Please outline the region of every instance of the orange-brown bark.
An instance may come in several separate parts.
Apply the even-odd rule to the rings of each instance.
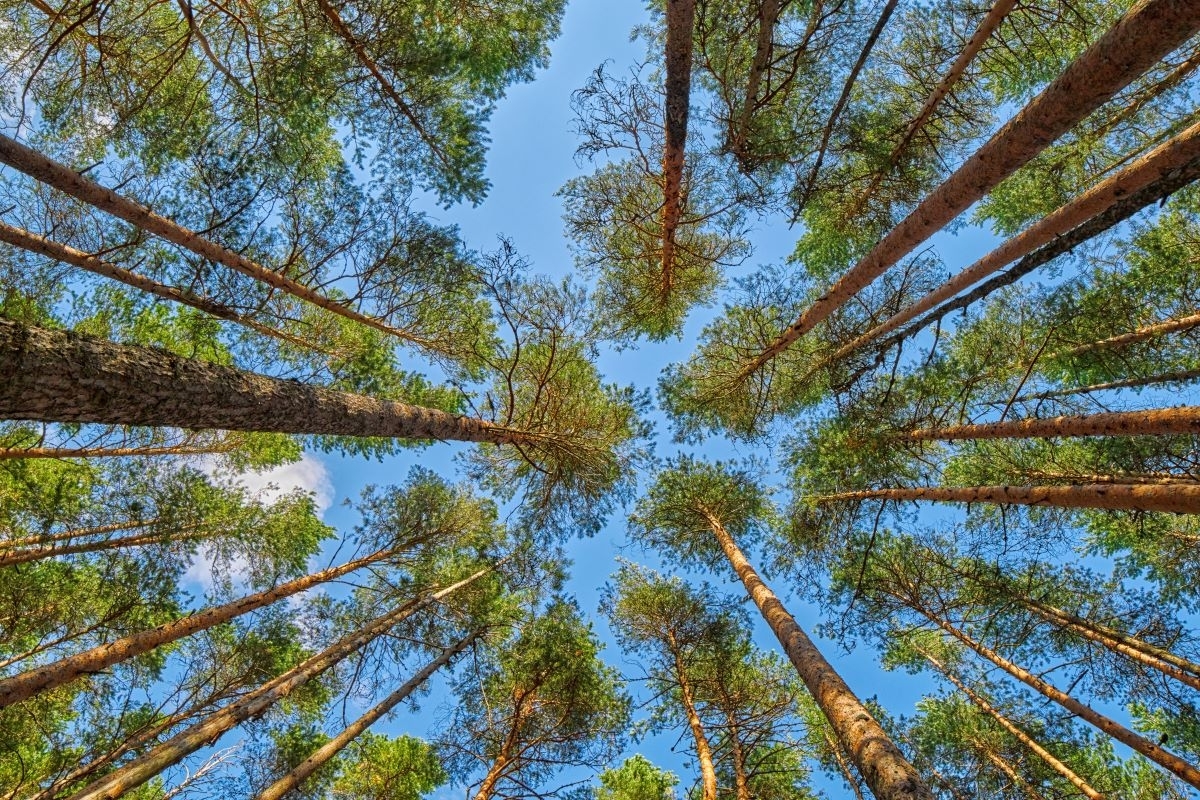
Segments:
[[[1172,320],[1168,320],[1139,328],[1133,331],[1077,346],[1054,355],[1056,357],[1077,356],[1103,349],[1113,348],[1136,343],[1168,334],[1187,331],[1200,326],[1200,314],[1192,314]]]
[[[217,535],[211,532],[187,532],[173,531],[142,534],[111,539],[56,545],[52,546],[0,551],[0,567],[7,567],[48,558],[117,549],[138,547],[182,541],[193,541]]]
[[[1089,508],[1187,513],[1200,513],[1200,486],[1161,485],[1094,484],[1071,486],[989,486],[967,487],[917,487],[889,488],[848,492],[814,498],[818,502],[853,500],[927,501],[1043,506],[1069,508]]]
[[[908,433],[905,438],[918,441],[936,440],[940,441],[961,440],[1110,436],[1178,435],[1200,434],[1200,406],[1181,406],[1175,408],[1125,412],[1108,412],[1095,414],[994,422],[915,430]]]
[[[666,19],[667,33],[665,51],[665,142],[663,156],[662,250],[660,295],[663,302],[667,301],[673,289],[676,232],[682,215],[683,205],[683,179],[690,98],[691,70],[695,19],[695,0],[667,0]]]
[[[680,695],[688,723],[694,739],[701,778],[702,800],[718,800],[718,785],[713,758],[713,752],[695,702],[694,691],[688,676],[680,651],[672,640],[669,644],[674,660],[676,676],[680,689]]]

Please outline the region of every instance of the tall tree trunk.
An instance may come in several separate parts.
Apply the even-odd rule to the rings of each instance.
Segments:
[[[1044,796],[1023,777],[1004,759],[993,750],[982,743],[978,743],[977,747],[984,757],[1004,775],[1013,785],[1021,790],[1029,800],[1047,800]]]
[[[290,295],[350,320],[363,324],[434,352],[441,351],[436,344],[411,332],[391,326],[384,321],[364,314],[343,303],[333,300],[277,271],[269,269],[190,230],[113,191],[94,182],[77,172],[6,136],[0,135],[0,161],[36,180],[196,254]]]
[[[739,377],[747,378],[810,330],[908,254],[1159,60],[1188,39],[1200,26],[1200,5],[1190,0],[1140,0],[1117,24],[1095,43],[925,199],[849,271],[795,320],[776,340],[743,366]]]
[[[847,492],[813,498],[817,502],[852,500],[928,501],[1042,506],[1068,508],[1087,508],[1185,513],[1200,513],[1200,485],[1147,485],[1095,484],[1072,486],[1008,486],[888,488]]]
[[[675,239],[683,208],[683,180],[690,99],[691,72],[695,16],[695,0],[667,0],[666,4],[665,87],[665,143],[663,157],[663,197],[662,224],[661,301],[667,302],[673,290],[675,263]]]
[[[160,646],[229,621],[247,613],[387,558],[399,550],[391,548],[378,551],[365,557],[293,580],[220,606],[216,606],[148,630],[139,632],[0,681],[0,708],[22,701],[37,694],[66,684],[85,674],[93,674],[121,662],[148,652]]]
[[[849,224],[854,224],[855,219],[872,197],[887,176],[896,168],[918,132],[924,127],[943,100],[965,72],[967,67],[1016,4],[1016,0],[995,0],[992,7],[983,18],[959,55],[938,84],[926,99],[918,113],[906,127],[901,138],[890,152],[885,166],[875,172],[869,185],[858,197],[846,216]]]
[[[1184,435],[1200,433],[1200,406],[1180,406],[1174,408],[1124,412],[1109,412],[1085,415],[994,422],[915,430],[906,434],[904,438],[917,441],[937,440],[941,441],[962,440],[1113,436]]]
[[[687,674],[679,648],[673,639],[669,643],[674,661],[677,680],[679,684],[681,698],[688,724],[694,739],[701,776],[702,800],[718,800],[718,785],[712,750],[703,723],[696,706],[693,688]]]
[[[877,41],[897,6],[897,0],[887,0],[874,27],[869,34],[855,63],[852,67],[843,86],[842,91],[831,112],[823,131],[817,150],[817,157],[806,179],[802,196],[797,203],[796,216],[808,202],[814,192],[815,188],[828,146],[837,122],[849,99],[857,79]]]
[[[1012,736],[1083,793],[1090,800],[1105,800],[1105,796],[1096,790],[1082,778],[996,709],[981,696],[969,687],[950,670],[933,656],[918,647],[917,652],[921,654],[927,661],[970,699],[976,706],[993,719]]]
[[[71,796],[70,800],[112,800],[144,783],[197,750],[214,743],[225,733],[243,722],[265,713],[269,708],[418,611],[491,571],[487,568],[458,583],[403,605],[377,618],[358,630],[341,638],[331,646],[237,700]]]
[[[1200,326],[1200,313],[1183,316],[1176,319],[1163,321],[1139,328],[1133,331],[1077,346],[1056,354],[1051,358],[1057,358],[1082,355],[1103,349],[1119,347],[1144,341],[1166,334],[1187,331]]]
[[[81,538],[141,528],[150,527],[161,524],[164,520],[157,518],[143,520],[127,520],[86,528],[73,529],[54,534],[48,534],[8,539],[0,539],[0,552],[20,547],[49,544]]]
[[[279,800],[301,784],[314,772],[319,769],[377,721],[416,690],[435,673],[468,647],[482,634],[484,630],[477,630],[442,651],[439,656],[427,664],[410,679],[309,756],[297,766],[258,795],[256,800]]]
[[[183,304],[219,318],[247,328],[263,335],[293,344],[307,350],[323,350],[312,342],[263,324],[211,299],[195,295],[189,292],[156,282],[142,275],[107,262],[95,256],[21,229],[0,222],[0,240],[21,248],[114,280],[167,301]]]
[[[33,448],[0,448],[0,459],[57,459],[82,458],[139,457],[177,456],[227,453],[237,448],[235,444],[215,443],[209,446],[175,445],[169,446],[120,447],[108,448],[104,447],[68,448],[41,447]]]
[[[882,728],[758,575],[721,522],[705,509],[699,509],[704,516],[730,564],[767,622],[821,710],[830,723],[839,741],[878,800],[932,800],[933,794]]]
[[[1118,173],[1097,184],[1010,239],[909,306],[838,349],[829,360],[836,361],[889,333],[1003,268],[1113,207],[1117,202],[1154,183],[1200,157],[1200,122],[1144,155]]]
[[[1079,701],[1040,678],[1004,658],[994,651],[973,639],[936,615],[903,600],[908,605],[966,646],[1013,677],[1080,718],[1164,768],[1195,788],[1200,788],[1200,770],[1180,758]]]
[[[0,551],[0,568],[59,556],[172,543],[173,542],[202,540],[219,536],[220,532],[189,532],[175,531],[171,532],[141,534],[113,539],[66,544],[45,547]]]
[[[853,773],[846,761],[842,747],[828,732],[824,732],[824,736],[835,761],[843,775],[844,779],[855,795],[856,800],[865,800],[857,778]]]
[[[761,0],[759,7],[759,22],[755,53],[747,79],[743,104],[731,133],[728,146],[730,152],[738,161],[743,161],[745,157],[744,149],[756,104],[761,81],[771,62],[774,29],[780,12],[780,0]]]
[[[1073,387],[1019,396],[1013,402],[1024,402],[1087,394],[1109,390],[1128,388],[1137,388],[1167,383],[1177,383],[1190,381],[1200,378],[1200,369],[1189,369],[1093,384],[1085,386]]]
[[[516,443],[534,443],[536,437],[481,420],[451,414],[444,411],[340,392],[183,358],[158,349],[116,343],[63,331],[53,331],[0,320],[0,373],[7,378],[0,385],[0,418],[61,422],[79,422],[291,433]]]
[[[740,737],[741,733],[738,725],[732,714],[727,714],[727,724],[729,732],[730,753],[735,783],[735,800],[753,800],[750,790],[746,767],[746,755]]]

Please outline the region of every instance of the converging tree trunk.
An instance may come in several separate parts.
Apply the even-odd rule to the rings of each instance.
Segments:
[[[702,800],[718,800],[718,783],[715,768],[712,748],[696,705],[695,696],[679,647],[672,638],[668,643],[674,660],[676,676],[679,685],[681,702],[684,708],[689,727],[694,739],[701,778]]]
[[[155,545],[176,542],[201,540],[221,535],[219,531],[197,532],[174,531],[142,534],[111,539],[14,550],[0,550],[0,568],[60,556]]]
[[[1187,331],[1200,326],[1200,313],[1185,316],[1172,320],[1168,320],[1139,328],[1133,331],[1077,346],[1057,354],[1052,357],[1077,356],[1103,349],[1115,348],[1148,340],[1167,334]]]
[[[918,441],[936,440],[940,441],[963,440],[1114,436],[1186,435],[1200,433],[1200,406],[1181,406],[1174,408],[1124,412],[1107,412],[1095,414],[993,422],[913,430],[903,436],[907,439]]]
[[[1019,396],[1013,402],[1024,402],[1072,396],[1126,388],[1138,388],[1161,384],[1187,382],[1200,378],[1200,369],[1187,369],[1152,375],[1105,382],[1088,385],[1041,392]]]
[[[726,557],[775,635],[818,705],[830,723],[839,741],[878,800],[932,800],[933,794],[883,729],[758,575],[719,519],[705,512],[710,528]]]
[[[755,52],[747,79],[744,100],[729,137],[729,150],[738,160],[743,158],[746,144],[762,80],[770,65],[771,61],[774,29],[780,12],[780,0],[763,0],[759,5],[759,21]]]
[[[68,448],[43,447],[31,448],[0,448],[0,459],[53,459],[88,458],[148,457],[202,455],[227,453],[237,448],[236,444],[216,442],[210,446],[194,445],[130,447],[116,447],[112,448],[100,447]]]
[[[695,0],[667,0],[666,17],[667,32],[665,54],[665,144],[663,154],[662,262],[661,299],[665,304],[673,290],[676,233],[683,210],[683,180],[690,99],[691,71],[695,18]]]
[[[908,254],[1159,60],[1188,39],[1200,26],[1200,5],[1188,0],[1141,0],[1119,22],[1079,57],[945,181],[922,200],[911,213],[778,336],[776,340],[743,366],[739,377],[747,378],[810,330]]]
[[[258,795],[256,800],[279,800],[301,784],[312,774],[333,758],[373,724],[424,684],[433,674],[448,664],[482,635],[483,630],[477,630],[442,651],[440,655],[426,665],[411,678],[313,753],[288,773]]]
[[[927,501],[1104,509],[1152,511],[1182,513],[1200,513],[1200,485],[1091,484],[1068,486],[988,486],[966,487],[900,487],[847,492],[811,498],[817,502],[828,502],[852,500]]]

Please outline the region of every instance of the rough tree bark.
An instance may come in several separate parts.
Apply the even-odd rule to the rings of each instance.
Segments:
[[[694,739],[701,777],[702,800],[718,800],[718,784],[713,757],[713,752],[702,720],[696,707],[694,691],[688,678],[685,666],[677,644],[673,639],[667,643],[673,656],[676,674],[680,689],[681,700],[684,708],[689,727]]]
[[[691,72],[695,16],[695,0],[667,0],[666,18],[667,32],[665,51],[665,143],[663,155],[663,196],[662,225],[661,300],[666,303],[673,289],[676,232],[683,210],[683,180],[690,99]]]
[[[1125,412],[1108,412],[1086,415],[1005,421],[914,430],[906,434],[904,438],[917,441],[937,440],[942,441],[961,440],[1112,436],[1181,435],[1200,433],[1200,406],[1181,406],[1175,408]]]
[[[847,492],[813,498],[816,502],[858,500],[928,501],[1043,506],[1069,508],[1091,508],[1115,510],[1132,510],[1186,513],[1200,513],[1200,486],[1093,484],[1070,486],[1005,486],[888,488]]]
[[[1053,357],[1062,357],[1077,356],[1103,349],[1119,347],[1144,341],[1163,335],[1190,330],[1200,325],[1200,314],[1193,314],[1172,320],[1168,320],[1139,328],[1133,331],[1093,342],[1080,345],[1054,355]]]

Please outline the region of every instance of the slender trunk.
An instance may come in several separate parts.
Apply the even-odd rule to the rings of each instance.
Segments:
[[[730,534],[716,517],[702,509],[714,535],[735,572],[741,580],[836,734],[839,741],[878,800],[932,800],[933,796],[916,771],[857,697],[757,574]]]
[[[1119,201],[1163,178],[1200,157],[1200,122],[1144,155],[1125,169],[1101,182],[1016,235],[909,306],[855,339],[839,348],[829,360],[838,360],[896,329],[989,276],[1111,208]]]
[[[915,118],[907,125],[901,138],[893,148],[884,167],[876,171],[869,185],[858,197],[846,216],[849,223],[854,224],[855,219],[872,197],[886,176],[896,168],[918,132],[924,127],[943,100],[965,72],[967,67],[1015,5],[1017,0],[996,0],[991,8],[983,18],[959,55],[942,79],[929,95]]]
[[[940,618],[922,608],[913,608],[963,644],[1019,681],[1025,684],[1068,711],[1086,721],[1113,738],[1161,766],[1195,788],[1200,788],[1200,770],[1178,757],[1082,703],[1043,680],[1004,658],[981,643],[975,641]]]
[[[1105,436],[1187,435],[1200,433],[1200,406],[1180,406],[1174,408],[1124,412],[1109,412],[1086,415],[1005,421],[914,430],[904,436],[907,440],[923,441],[936,440],[940,441],[994,439],[1015,439]]]
[[[755,53],[746,82],[745,98],[729,142],[729,149],[732,155],[740,161],[744,159],[744,150],[762,79],[770,64],[772,50],[774,29],[780,12],[780,0],[761,0],[759,8],[759,25]]]
[[[158,349],[120,344],[63,331],[53,331],[0,320],[0,373],[7,378],[0,386],[0,418],[63,422],[79,422],[291,433],[521,443],[523,435],[495,424],[438,410],[336,391],[183,358]]]
[[[1179,475],[1163,473],[1125,474],[1094,474],[1068,473],[1039,470],[1020,470],[1022,477],[1044,481],[1061,481],[1073,484],[1119,484],[1142,485],[1190,485],[1200,482],[1196,478],[1189,475]]]
[[[0,552],[19,547],[48,544],[74,539],[154,526],[163,522],[159,517],[147,520],[129,520],[86,528],[74,529],[54,534],[49,534],[12,539],[0,540]]]
[[[1090,800],[1104,800],[1105,796],[1093,788],[1082,778],[996,709],[981,696],[969,687],[936,658],[918,647],[918,652],[936,669],[961,691],[979,708],[998,723],[1005,730],[1027,748],[1044,761],[1047,765],[1077,788]]]
[[[1200,513],[1200,486],[1096,484],[1072,486],[1006,486],[889,488],[848,492],[811,498],[818,502],[853,500],[927,501],[1041,506],[1067,508],[1086,508],[1184,513]]]
[[[744,365],[740,375],[744,380],[826,318],[870,283],[978,200],[1164,56],[1188,39],[1200,26],[1200,5],[1190,0],[1141,0],[1131,10],[934,191],[927,195],[913,211],[764,350]]]
[[[680,653],[674,641],[670,641],[670,645],[675,666],[676,675],[680,688],[680,693],[688,724],[694,738],[701,776],[702,800],[718,800],[718,785],[712,750],[702,721],[696,707],[693,689],[690,682]]]
[[[1009,779],[1014,786],[1021,789],[1029,800],[1046,800],[1044,796],[1039,792],[1005,760],[988,747],[978,743],[977,747],[987,760]]]
[[[1111,117],[1097,131],[1089,132],[1089,136],[1098,140],[1104,137],[1119,125],[1137,114],[1149,103],[1179,84],[1200,66],[1200,52],[1194,52],[1159,82],[1139,93],[1137,98],[1127,104]]]
[[[475,796],[474,800],[491,800],[495,793],[497,784],[504,773],[510,761],[505,754],[501,753],[495,760],[489,769],[480,785],[480,787]]]
[[[194,541],[217,536],[219,532],[198,532],[190,533],[175,531],[171,532],[142,534],[111,539],[37,548],[0,551],[0,568],[60,556],[171,543],[185,541]]]
[[[213,627],[381,560],[395,553],[396,549],[386,549],[350,562],[281,584],[271,589],[259,592],[220,606],[213,607],[149,630],[138,632],[0,681],[0,709],[70,682],[83,675],[96,673],[113,665],[148,652],[162,645]]]
[[[1024,402],[1087,394],[1108,390],[1143,387],[1167,383],[1175,383],[1191,381],[1200,378],[1200,369],[1188,369],[1146,376],[1049,391],[1025,395],[1015,398],[1015,402]]]
[[[408,331],[394,327],[379,319],[363,314],[345,304],[324,296],[315,290],[288,277],[280,271],[271,270],[188,229],[171,220],[156,214],[148,208],[90,180],[79,173],[6,136],[0,135],[0,161],[36,180],[198,255],[342,317],[360,323],[436,352],[440,349],[433,343]]]
[[[841,745],[827,732],[824,735],[834,759],[843,775],[844,779],[852,790],[857,800],[865,800],[857,778],[854,775],[846,761]]]
[[[796,215],[807,204],[813,193],[828,146],[837,122],[849,99],[857,79],[878,39],[897,6],[897,0],[887,0],[876,23],[864,44],[856,61],[848,75],[838,99],[835,103],[823,131],[817,150],[817,157],[807,177],[802,195],[797,205]]]
[[[734,717],[730,714],[727,718],[729,729],[730,751],[735,782],[735,800],[752,800],[746,769],[745,754],[739,736],[738,726]]]
[[[1172,320],[1168,320],[1139,328],[1133,331],[1071,348],[1053,356],[1054,358],[1083,355],[1097,350],[1118,347],[1145,341],[1162,335],[1190,330],[1200,325],[1200,313],[1189,315]]]
[[[661,267],[661,301],[667,302],[673,289],[676,232],[683,210],[683,179],[690,98],[691,71],[695,17],[695,0],[667,0],[666,18],[667,32],[665,51],[665,142],[663,158],[662,258]]]
[[[192,753],[215,742],[225,733],[240,724],[264,713],[272,706],[412,615],[464,585],[491,571],[487,568],[447,588],[407,603],[377,618],[358,630],[341,638],[331,646],[237,700],[71,796],[70,800],[111,800],[139,786]]]
[[[439,656],[427,664],[409,680],[313,753],[288,773],[259,794],[255,800],[279,800],[306,780],[311,774],[319,769],[377,721],[416,690],[435,673],[450,662],[453,658],[472,644],[484,632],[478,629],[451,646],[444,649]]]
[[[195,446],[187,445],[110,448],[101,447],[93,448],[0,448],[0,459],[57,459],[80,458],[133,457],[154,457],[170,455],[201,455],[227,453],[236,448],[232,444],[214,443],[210,446]]]
[[[87,253],[21,229],[0,222],[0,240],[21,248],[117,281],[165,300],[188,306],[270,337],[307,349],[321,349],[312,343],[294,335],[272,328],[215,301],[152,280],[139,274],[110,263]]]

